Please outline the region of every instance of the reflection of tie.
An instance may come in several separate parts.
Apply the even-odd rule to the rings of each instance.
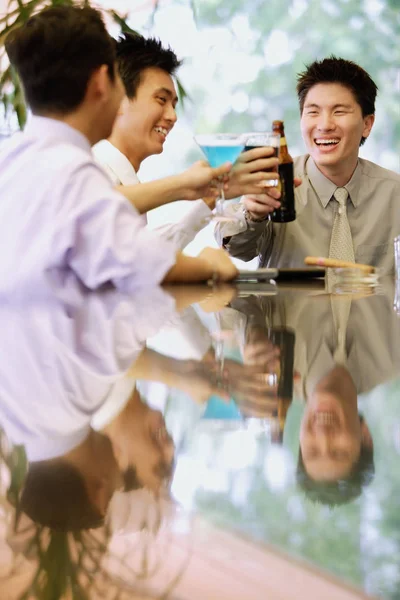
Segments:
[[[329,258],[347,261],[354,262],[355,258],[351,232],[347,216],[347,206],[348,193],[346,189],[342,187],[343,188],[337,188],[333,196],[339,205],[338,209],[335,216],[331,237],[329,254]]]
[[[346,336],[347,326],[351,308],[351,297],[341,296],[335,296],[331,296],[331,307],[333,316],[333,320],[336,332],[336,348],[334,351],[334,359],[337,364],[345,365],[347,361],[346,344]]]

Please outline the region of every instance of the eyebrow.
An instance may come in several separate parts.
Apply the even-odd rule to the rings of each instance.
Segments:
[[[334,109],[341,108],[349,109],[353,108],[349,105],[341,103],[339,103],[334,105],[330,108]],[[321,108],[318,104],[314,103],[307,104],[307,102],[304,107],[305,109],[314,108]]]
[[[175,106],[178,102],[178,97],[174,94],[168,88],[162,87],[160,88],[158,88],[155,92],[155,94],[162,92],[169,96],[171,98],[174,105]]]

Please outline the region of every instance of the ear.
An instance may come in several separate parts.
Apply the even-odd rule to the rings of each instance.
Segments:
[[[363,128],[362,136],[366,138],[370,135],[371,130],[375,120],[375,115],[371,114],[364,117],[364,130]]]
[[[91,477],[87,484],[87,490],[90,501],[96,508],[103,517],[106,515],[110,499],[109,487],[108,483],[107,478],[103,477]]]
[[[125,95],[122,100],[120,106],[118,110],[117,116],[123,116],[128,111],[130,102],[129,98]]]
[[[112,83],[109,76],[108,69],[108,65],[102,65],[94,71],[90,77],[87,88],[87,95],[89,95],[93,98],[100,99],[107,99],[109,94],[110,86],[111,88]]]
[[[367,424],[366,424],[365,420],[362,420],[361,425],[361,442],[362,446],[367,447],[367,448],[372,450],[373,448],[373,439]]]

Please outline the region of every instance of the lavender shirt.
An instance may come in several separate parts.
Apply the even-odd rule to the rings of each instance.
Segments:
[[[176,249],[172,243],[162,239],[158,235],[143,228],[139,214],[122,195],[113,190],[113,183],[94,161],[88,139],[75,129],[60,121],[41,117],[33,117],[24,131],[13,136],[0,150],[0,293],[9,292],[21,286],[38,282],[53,268],[72,270],[88,288],[95,289],[105,283],[110,283],[129,292],[143,286],[158,284],[175,262]]]

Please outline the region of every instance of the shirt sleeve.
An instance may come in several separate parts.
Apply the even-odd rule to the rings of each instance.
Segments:
[[[154,231],[164,239],[174,244],[177,249],[183,250],[208,223],[212,213],[209,207],[201,200],[193,201],[193,205],[187,213],[177,223],[168,223],[155,227]]]
[[[53,245],[57,254],[63,256],[62,264],[71,269],[89,289],[95,289],[106,283],[111,283],[125,291],[132,291],[147,285],[159,285],[176,260],[176,249],[172,243],[160,238],[157,234],[144,228],[139,214],[122,195],[113,190],[111,182],[98,166],[90,162],[79,167],[68,179],[68,183],[60,196],[63,205],[55,206],[56,213],[54,219],[56,224]]]

